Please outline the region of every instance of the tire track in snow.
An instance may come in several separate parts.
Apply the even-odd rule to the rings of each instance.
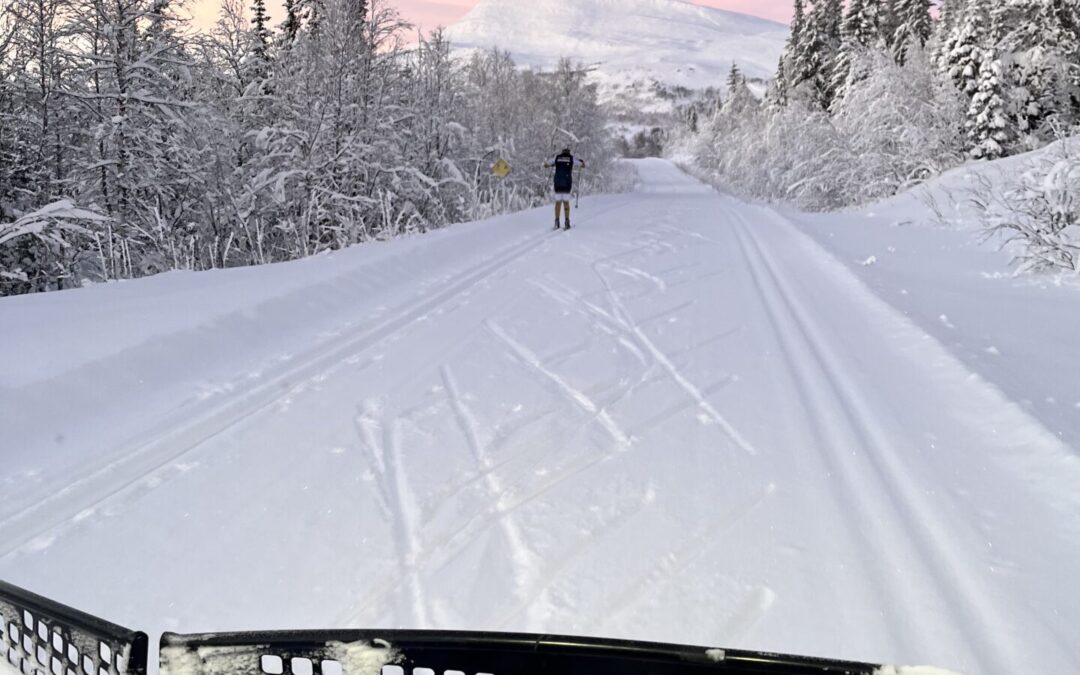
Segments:
[[[749,263],[757,267],[760,287],[763,280],[773,291],[762,295],[778,315],[789,317],[779,335],[798,336],[802,352],[809,356],[800,367],[809,409],[841,411],[841,417],[815,418],[825,440],[825,452],[833,452],[842,447],[859,447],[862,455],[850,455],[832,462],[856,497],[858,506],[876,511],[870,521],[861,526],[880,533],[883,523],[889,523],[892,530],[904,533],[902,539],[911,549],[909,557],[937,587],[941,595],[950,599],[945,605],[954,616],[953,629],[967,635],[972,654],[985,672],[993,672],[1007,663],[1006,672],[1022,672],[1024,667],[1000,647],[999,637],[1010,633],[1008,623],[1002,620],[996,608],[965,572],[966,565],[958,559],[960,552],[948,543],[951,538],[931,507],[923,503],[920,491],[901,462],[894,457],[890,442],[845,369],[804,309],[798,304],[777,266],[769,259],[750,226],[740,219],[735,230]],[[906,606],[908,617],[918,616],[919,610],[902,590],[877,573],[882,588],[891,588],[895,606]],[[895,559],[895,546],[878,541],[879,560]],[[852,473],[852,458],[861,458],[865,469],[857,476]],[[876,492],[866,487],[868,477],[880,488]],[[970,639],[971,626],[981,635],[977,640]],[[812,374],[805,363],[814,363]]]

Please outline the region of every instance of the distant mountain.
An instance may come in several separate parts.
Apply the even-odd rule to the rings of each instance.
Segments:
[[[671,107],[668,94],[681,88],[698,90],[710,87],[723,88],[725,77],[734,61],[749,78],[765,80],[773,76],[789,30],[786,25],[744,14],[695,5],[677,0],[481,0],[467,15],[447,29],[448,38],[459,50],[496,47],[510,51],[520,65],[551,67],[563,55],[596,67],[596,76],[607,99],[646,98],[658,110]]]

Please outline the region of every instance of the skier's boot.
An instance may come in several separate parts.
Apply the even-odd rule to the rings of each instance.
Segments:
[[[557,231],[561,229],[560,228],[559,222],[557,219],[554,224],[554,226],[553,230]]]
[[[564,223],[563,230],[567,230],[571,229],[571,225],[569,219],[566,219]]]

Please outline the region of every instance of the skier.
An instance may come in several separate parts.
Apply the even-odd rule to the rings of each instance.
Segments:
[[[584,160],[575,159],[570,150],[566,148],[553,159],[545,162],[544,169],[554,168],[555,225],[553,229],[558,230],[560,226],[560,212],[565,208],[565,214],[563,222],[563,229],[570,230],[570,198],[573,188],[573,170],[576,165],[581,167],[585,166]]]

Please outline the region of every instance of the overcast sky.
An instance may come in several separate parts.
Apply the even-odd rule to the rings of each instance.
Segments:
[[[424,29],[433,28],[439,25],[448,25],[464,14],[471,6],[476,4],[479,0],[395,0],[403,16]],[[791,0],[689,0],[697,4],[734,10],[787,22],[790,16],[792,4]],[[220,0],[192,0],[191,8],[198,25],[203,27],[211,25],[215,19]],[[282,14],[281,3],[277,0],[266,0],[272,15],[279,21]]]

